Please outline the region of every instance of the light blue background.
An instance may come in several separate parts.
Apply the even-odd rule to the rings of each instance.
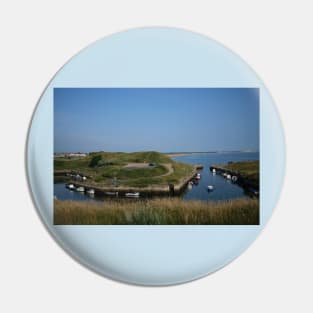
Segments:
[[[257,236],[269,218],[278,199],[283,180],[285,163],[285,149],[282,126],[275,106],[268,92],[256,74],[236,55],[216,42],[201,35],[173,28],[141,28],[119,33],[98,41],[82,51],[70,60],[56,75],[49,84],[40,99],[34,115],[29,133],[27,152],[27,167],[29,181],[36,207],[42,219],[50,232],[63,248],[83,264],[97,272],[111,278],[130,283],[150,285],[164,285],[184,282],[204,276],[224,266],[243,252]],[[260,102],[261,200],[261,222],[259,226],[53,226],[53,87],[255,87],[260,88]]]

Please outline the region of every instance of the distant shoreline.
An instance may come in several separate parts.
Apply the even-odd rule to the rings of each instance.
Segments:
[[[217,152],[179,152],[175,153],[163,153],[169,157],[175,157],[182,156],[193,155],[202,154],[215,153]]]
[[[204,154],[225,153],[259,153],[259,151],[249,150],[232,150],[234,151],[228,150],[218,150],[214,151],[193,151],[187,152],[183,151],[177,152],[158,152],[164,155],[171,156],[184,156],[189,155]],[[111,153],[131,153],[142,152],[146,152],[148,151],[143,151],[138,151],[125,152],[119,151],[100,151],[80,152],[71,152],[73,151],[67,152],[54,152],[54,156],[59,156],[61,157],[67,155],[65,156],[76,157],[83,157],[87,156],[91,154],[106,152]],[[150,151],[153,152],[155,151]]]
[[[176,157],[192,155],[208,154],[225,153],[259,153],[259,151],[209,151],[205,152],[177,152],[163,153],[169,157]]]

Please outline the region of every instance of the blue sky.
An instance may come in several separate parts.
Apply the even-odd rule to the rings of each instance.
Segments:
[[[55,88],[54,93],[54,152],[61,152],[122,151],[126,152],[135,151],[157,151],[164,152],[234,150],[259,150],[259,94],[258,89],[252,88]]]

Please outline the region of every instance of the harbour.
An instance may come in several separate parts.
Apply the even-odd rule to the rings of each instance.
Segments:
[[[72,175],[66,185],[64,182],[54,184],[54,194],[57,199],[66,200],[91,201],[101,201],[126,198],[132,199],[176,196],[188,200],[200,200],[204,201],[213,200],[224,200],[242,197],[255,196],[257,194],[249,193],[249,188],[254,188],[251,190],[257,190],[255,186],[246,183],[239,174],[223,168],[221,165],[231,162],[253,160],[259,160],[259,153],[238,152],[236,153],[206,153],[174,156],[173,160],[193,165],[194,169],[190,175],[186,177],[176,184],[169,184],[161,186],[132,187],[122,186],[98,186],[88,181],[88,178],[83,179],[84,175],[82,172],[79,179],[73,180],[74,175],[67,172],[62,174]],[[232,176],[238,177],[237,181],[225,178],[222,173],[234,174]],[[72,188],[65,187],[72,185]],[[76,190],[81,187],[80,191]],[[215,165],[220,163],[220,166]]]

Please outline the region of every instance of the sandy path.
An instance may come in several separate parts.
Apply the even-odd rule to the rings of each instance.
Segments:
[[[162,177],[171,175],[174,171],[172,164],[168,163],[164,164],[161,164],[166,167],[168,171],[167,173],[157,176],[154,177]]]
[[[146,168],[150,168],[149,165],[149,163],[129,163],[125,166],[124,167],[125,169],[130,168],[136,168],[141,169],[141,168],[145,169]]]
[[[149,166],[149,163],[129,163],[123,168],[128,169],[134,168],[143,169],[151,168]],[[161,166],[162,164],[166,168],[168,172],[164,174],[157,176],[152,177],[155,178],[167,176],[171,175],[174,171],[173,167],[171,163],[162,163]]]

